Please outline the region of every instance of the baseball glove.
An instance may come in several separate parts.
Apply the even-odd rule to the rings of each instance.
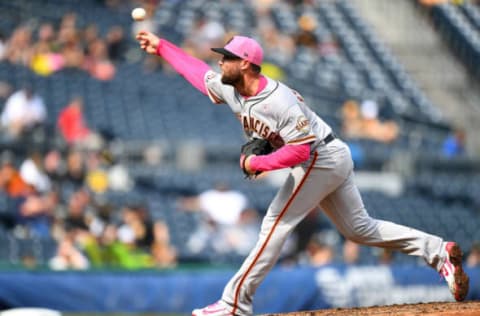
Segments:
[[[272,152],[273,148],[268,140],[254,138],[246,143],[241,147],[241,155],[240,164],[243,171],[246,177],[250,179],[255,177],[259,175],[262,171],[257,171],[256,173],[252,174],[247,171],[245,167],[245,161],[248,156],[253,155],[266,155]]]

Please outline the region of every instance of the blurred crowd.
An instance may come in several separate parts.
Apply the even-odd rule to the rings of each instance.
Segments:
[[[399,135],[399,126],[392,120],[381,120],[379,116],[379,105],[373,100],[366,99],[360,104],[353,100],[349,100],[342,105],[342,135],[349,139],[353,139],[362,138],[374,140],[379,142],[388,143],[395,141]]]
[[[0,195],[4,209],[0,210],[0,226],[9,231],[17,238],[53,238],[58,246],[55,254],[49,261],[49,267],[56,270],[113,267],[133,269],[175,267],[179,262],[179,253],[172,243],[169,227],[165,221],[152,218],[148,203],[144,201],[116,205],[106,198],[108,191],[125,192],[132,189],[134,183],[125,167],[108,150],[107,142],[101,133],[90,127],[83,114],[83,100],[81,96],[73,95],[56,119],[55,133],[61,136],[61,146],[27,146],[27,150],[21,153],[5,150],[0,152]],[[115,64],[125,61],[128,44],[122,26],[112,26],[103,37],[95,24],[80,27],[75,13],[68,13],[55,25],[50,22],[42,22],[34,27],[28,24],[19,26],[10,34],[0,34],[0,62],[20,64],[43,76],[68,68],[84,70],[97,80],[110,80],[115,76]],[[220,184],[195,196],[179,197],[177,209],[164,211],[200,213],[200,222],[185,245],[192,254],[210,252],[223,254],[232,252],[240,256],[246,255],[255,244],[261,223],[262,210],[254,209],[246,195],[224,183]],[[252,1],[258,23],[255,31],[272,63],[263,64],[263,73],[277,79],[282,79],[284,75],[280,66],[292,59],[298,49],[303,48],[323,56],[343,53],[334,35],[319,37],[315,31],[317,24],[313,16],[304,13],[298,20],[296,31],[289,35],[278,31],[268,12],[277,0]],[[361,246],[342,239],[331,227],[317,209],[302,222],[288,241],[282,254],[282,264],[306,264],[316,266],[333,263],[359,264]],[[26,145],[46,127],[48,112],[40,91],[34,91],[30,85],[14,88],[0,82],[1,138]],[[384,143],[394,142],[399,136],[399,126],[392,120],[382,120],[376,100],[349,100],[342,106],[342,136],[348,139],[364,138]],[[221,46],[236,32],[205,16],[199,16],[181,45],[190,53],[213,64],[217,62],[218,56],[213,55],[209,48]],[[459,130],[446,146],[445,150],[454,154],[462,152],[464,137]],[[151,20],[157,2],[151,1],[147,21],[134,25],[134,29],[154,27]],[[480,246],[474,245],[467,260],[470,266],[480,265]],[[374,256],[375,263],[388,264],[392,262],[392,253],[383,250]],[[121,5],[121,1],[105,1],[110,6]],[[287,1],[308,6],[310,1]],[[161,62],[147,60],[147,65]]]
[[[126,50],[126,41],[124,31],[121,26],[112,26],[106,34],[102,37],[96,24],[90,24],[83,28],[79,27],[78,18],[75,13],[70,13],[63,16],[58,26],[50,22],[42,22],[38,25],[27,24],[18,26],[9,36],[0,35],[0,61],[24,65],[40,75],[47,76],[62,69],[69,68],[80,69],[89,73],[92,77],[102,80],[111,80],[115,74],[115,63],[124,61]]]
[[[0,195],[5,202],[0,214],[0,224],[17,238],[24,239],[34,238],[43,239],[54,238],[58,244],[57,255],[51,260],[50,265],[53,269],[84,269],[90,267],[116,266],[128,268],[164,267],[176,264],[176,253],[170,244],[168,227],[161,221],[154,222],[150,219],[148,207],[142,203],[130,203],[118,206],[113,204],[104,195],[107,190],[126,191],[131,189],[131,180],[126,169],[113,161],[108,152],[70,147],[64,151],[52,149],[45,152],[33,150],[23,160],[8,151],[3,151],[1,155],[0,182]]]

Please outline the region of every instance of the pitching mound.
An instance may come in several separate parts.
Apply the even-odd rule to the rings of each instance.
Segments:
[[[357,308],[341,308],[325,310],[300,312],[284,314],[268,314],[268,316],[275,316],[279,315],[286,316],[328,316],[326,315],[339,316],[384,315],[407,316],[417,315],[430,316],[454,316],[458,315],[467,316],[476,316],[480,315],[480,301],[468,301],[459,303],[451,302],[424,303],[418,304],[380,306]]]

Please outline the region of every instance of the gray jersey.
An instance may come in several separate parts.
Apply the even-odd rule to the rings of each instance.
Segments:
[[[258,241],[238,271],[230,280],[224,289],[221,302],[225,305],[217,315],[230,315],[249,316],[254,314],[252,304],[255,291],[270,269],[274,266],[286,239],[298,223],[314,208],[320,207],[345,237],[361,244],[399,250],[406,253],[423,257],[428,264],[439,271],[447,258],[446,245],[440,237],[432,235],[404,226],[372,218],[367,213],[353,177],[353,162],[347,145],[338,138],[326,143],[322,141],[331,133],[331,128],[305,105],[303,98],[295,91],[276,81],[269,79],[265,88],[256,96],[245,98],[238,94],[232,86],[221,84],[221,75],[210,70],[205,77],[205,83],[210,97],[214,103],[227,103],[240,120],[248,137],[268,139],[276,148],[286,144],[297,144],[312,143],[311,157],[308,161],[292,168],[289,175],[271,203],[263,219]],[[466,280],[468,290],[468,278],[463,272],[460,265],[459,275]],[[212,315],[196,309],[192,315]]]
[[[250,138],[261,138],[269,140],[274,147],[278,148],[285,144],[296,144],[313,143],[312,149],[316,148],[327,135],[331,133],[331,128],[306,105],[302,96],[296,91],[277,81],[267,78],[267,85],[258,95],[246,98],[240,95],[232,86],[223,84],[221,80],[221,75],[213,71],[208,71],[205,76],[205,82],[210,99],[215,103],[224,103],[228,104],[242,124],[245,134]]]

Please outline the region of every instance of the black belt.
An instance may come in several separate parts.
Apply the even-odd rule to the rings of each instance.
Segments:
[[[336,139],[336,136],[333,132],[329,134],[319,143],[325,145],[329,143],[335,139]]]

